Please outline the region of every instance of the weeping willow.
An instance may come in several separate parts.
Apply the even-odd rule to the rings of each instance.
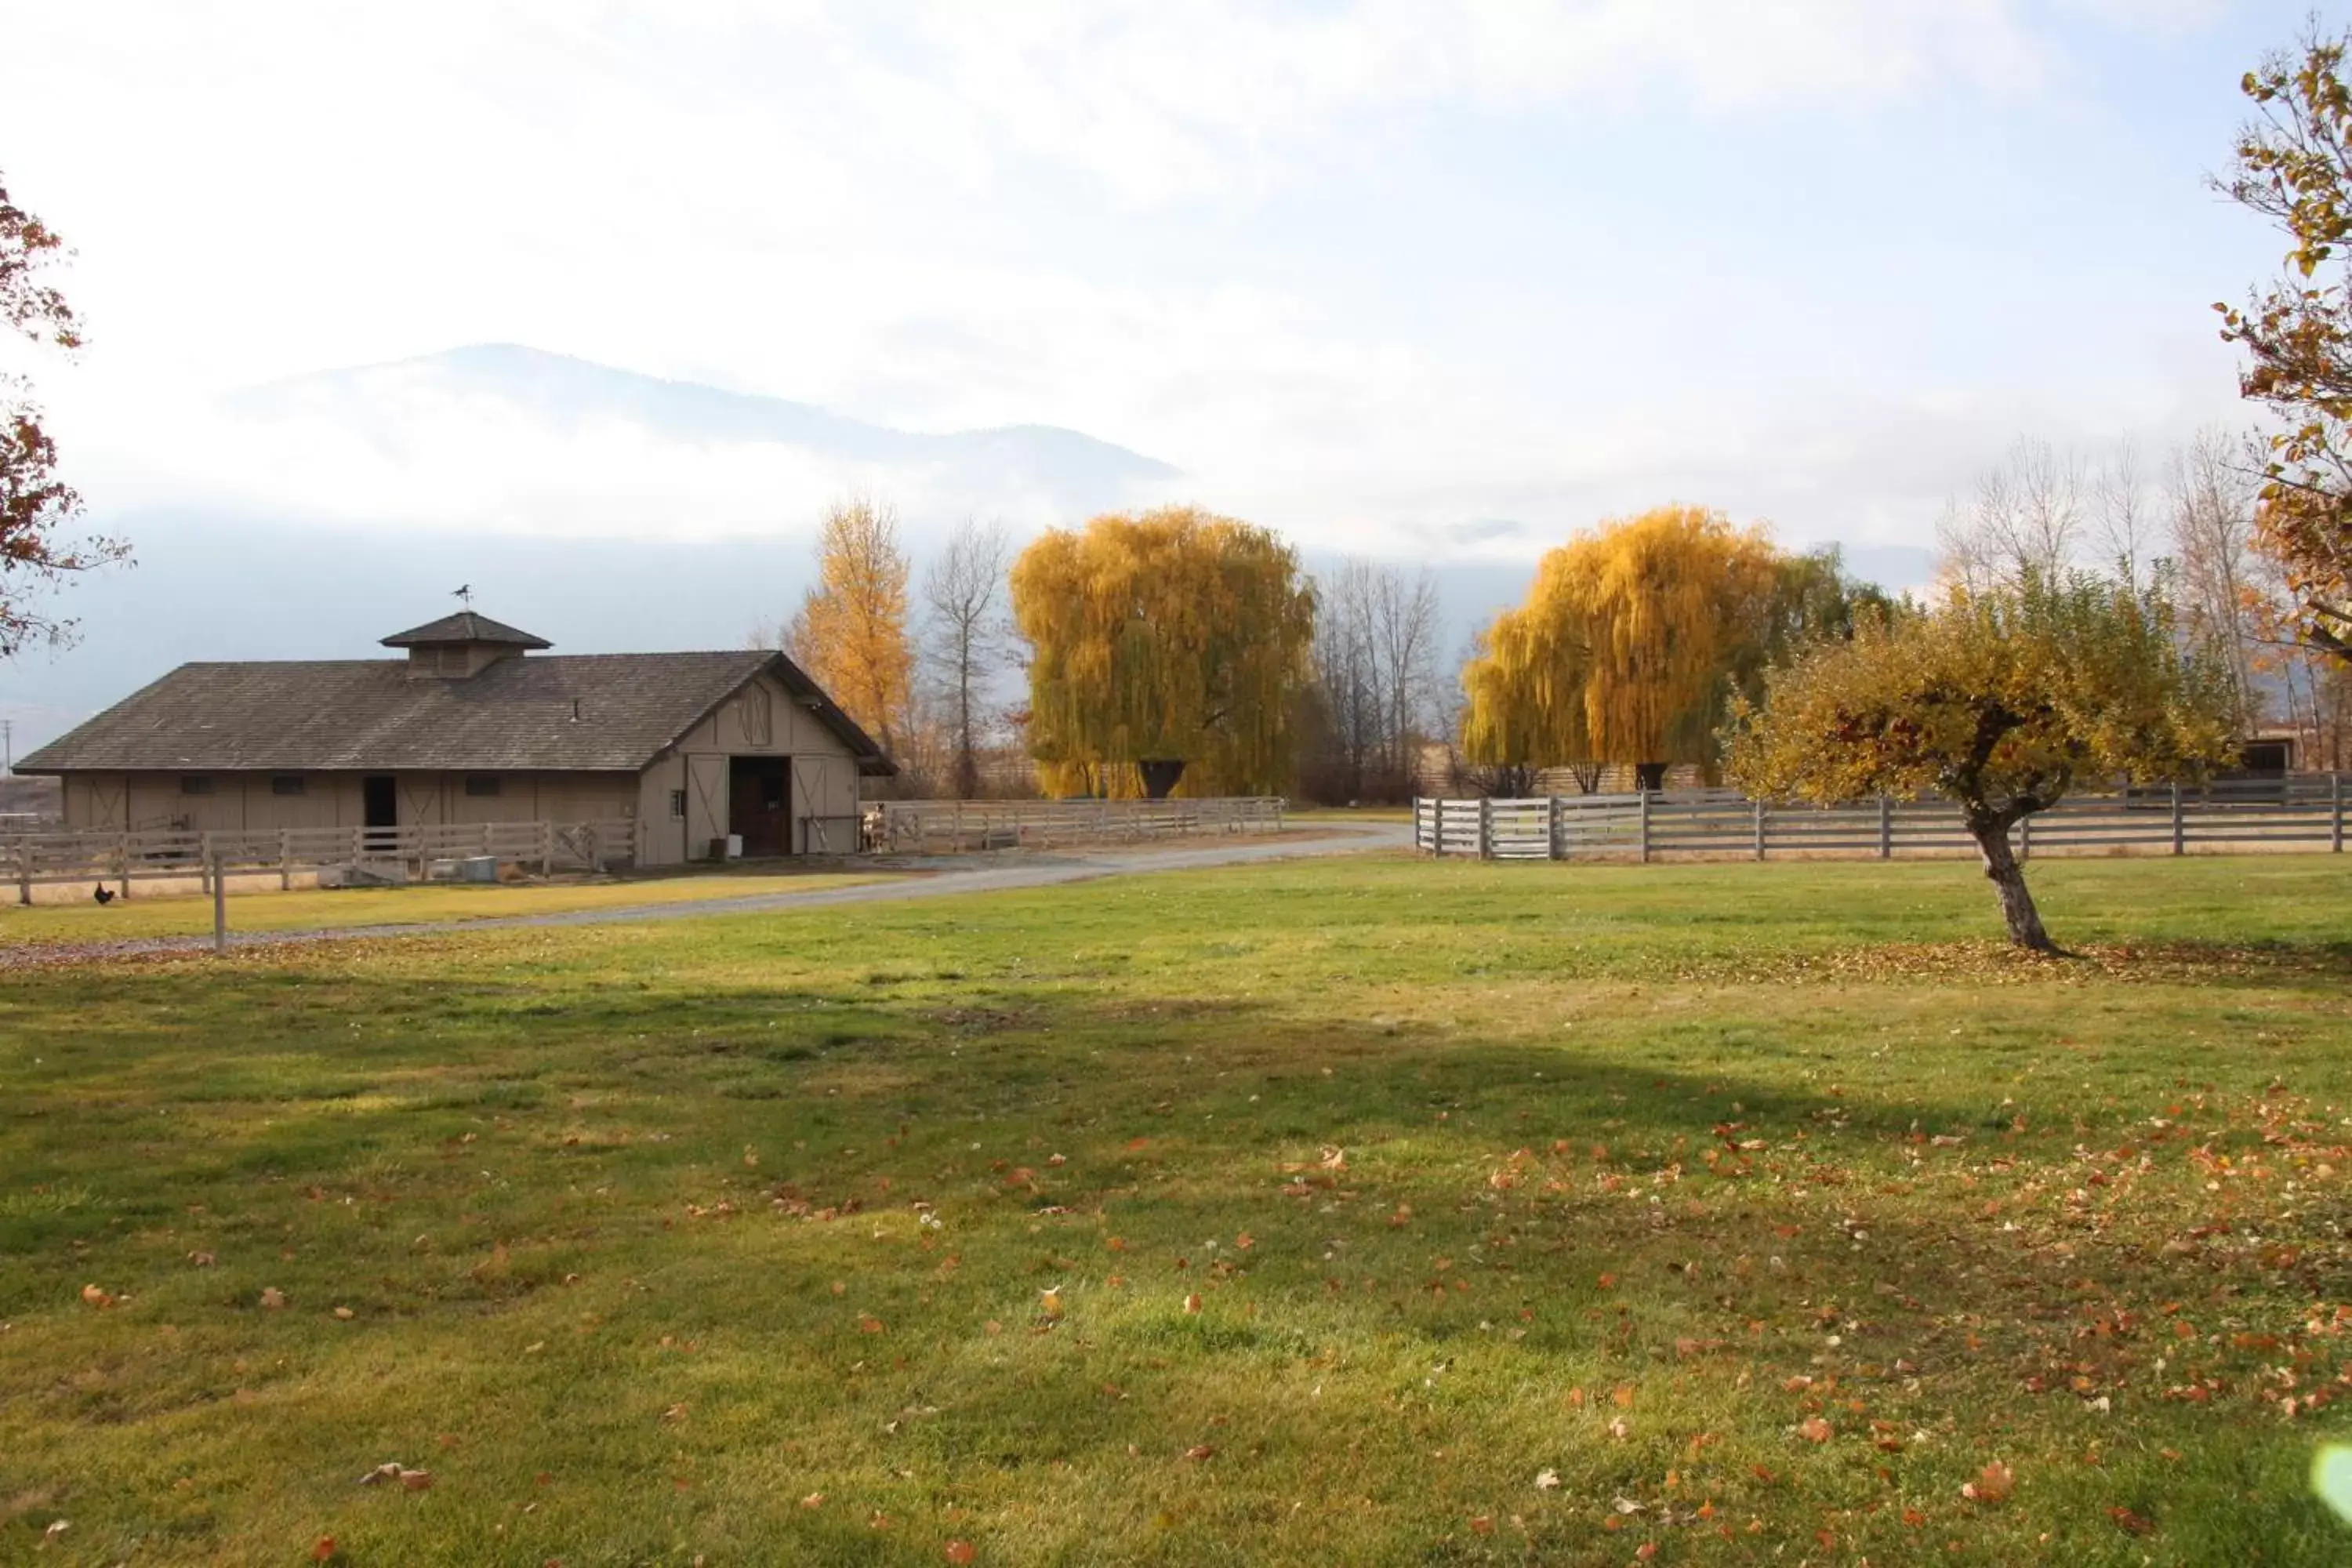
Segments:
[[[1010,576],[1015,625],[1031,647],[1029,747],[1047,794],[1143,795],[1153,785],[1192,795],[1280,792],[1291,784],[1294,708],[1307,678],[1314,615],[1313,595],[1299,584],[1297,556],[1269,531],[1187,507],[1099,517],[1079,531],[1050,531],[1024,551]]]
[[[1714,777],[1717,761],[1715,737],[1735,681],[1771,625],[1784,559],[1760,530],[1738,530],[1718,512],[1675,505],[1604,525],[1547,554],[1525,606],[1502,613],[1486,631],[1462,679],[1466,698],[1462,742],[1471,760],[1498,766],[1537,766],[1590,762],[1631,763],[1646,771],[1652,784],[1673,763],[1696,763]]]

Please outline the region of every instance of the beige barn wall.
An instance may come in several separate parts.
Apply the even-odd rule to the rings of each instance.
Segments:
[[[711,840],[728,832],[730,756],[740,755],[784,756],[790,759],[793,853],[805,853],[808,847],[803,818],[812,815],[853,817],[860,808],[856,761],[845,745],[778,683],[764,674],[752,683],[767,695],[770,723],[763,743],[749,731],[744,697],[724,702],[640,774],[637,811],[644,824],[644,863],[653,866],[705,858]],[[688,804],[683,820],[671,815],[671,794],[684,790]]]
[[[281,828],[357,826],[364,824],[363,774],[308,772],[303,795],[278,795],[272,786],[276,773],[210,773],[214,790],[205,795],[182,794],[182,773],[76,774],[65,781],[66,825],[69,829],[159,830],[181,826],[192,831],[272,831]],[[499,793],[493,796],[468,795],[464,773],[395,772],[400,824],[471,824],[516,821],[574,822],[628,818],[639,810],[638,778],[628,773],[507,773],[499,774]]]

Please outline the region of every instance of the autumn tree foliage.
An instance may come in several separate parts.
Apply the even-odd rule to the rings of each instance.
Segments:
[[[2011,941],[2035,951],[2054,952],[2009,840],[2011,828],[2085,783],[2193,780],[2232,752],[2231,701],[2224,671],[2179,630],[2165,594],[2078,572],[2052,576],[2031,570],[2013,583],[1977,591],[1954,584],[1929,608],[1864,614],[1847,637],[1822,640],[1764,677],[1761,702],[1736,701],[1727,730],[1729,776],[1757,796],[1832,803],[1935,791],[1954,801],[1996,889]]]
[[[2340,660],[2352,664],[2352,280],[2346,270],[2352,243],[2352,95],[2342,77],[2349,35],[2328,36],[2315,19],[2295,47],[2269,54],[2241,83],[2256,111],[2236,138],[2231,169],[2215,184],[2223,194],[2273,223],[2288,241],[2284,277],[2253,293],[2242,310],[2221,304],[2225,339],[2243,346],[2250,361],[2240,378],[2242,394],[2277,416],[2281,426],[2270,436],[2257,520],[2259,543],[2283,568],[2294,595],[2301,636]]]
[[[782,636],[786,650],[887,753],[908,739],[915,658],[908,626],[908,560],[900,548],[895,510],[866,497],[835,503],[824,515],[818,545],[819,578]]]
[[[1021,552],[1010,577],[1015,626],[1031,649],[1028,743],[1047,794],[1167,794],[1181,781],[1190,795],[1286,790],[1292,773],[1296,704],[1307,679],[1316,606],[1294,552],[1267,530],[1188,506],[1105,516],[1076,531],[1050,530]]]
[[[58,449],[43,426],[44,415],[22,378],[0,377],[0,658],[35,643],[60,643],[72,637],[73,624],[45,613],[40,601],[68,576],[129,557],[121,542],[105,538],[73,538],[71,531],[82,507],[78,493],[58,477]],[[43,268],[63,252],[61,238],[12,200],[0,182],[0,322],[37,342],[69,352],[80,345],[80,324],[58,289],[41,280]]]
[[[1691,506],[1668,506],[1597,528],[1545,556],[1526,605],[1500,616],[1483,631],[1462,679],[1466,698],[1462,741],[1470,760],[1509,773],[1593,762],[1633,764],[1643,788],[1660,788],[1669,765],[1690,762],[1713,773],[1717,761],[1717,733],[1730,697],[1753,684],[1774,654],[1807,636],[1843,628],[1861,588],[1844,576],[1833,553],[1793,557],[1778,551],[1760,529],[1738,529],[1719,512]]]

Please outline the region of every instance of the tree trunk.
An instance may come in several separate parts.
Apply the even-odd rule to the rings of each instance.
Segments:
[[[1643,793],[1659,793],[1664,791],[1670,764],[1663,762],[1637,763],[1635,769],[1637,791]]]
[[[1147,798],[1156,800],[1166,799],[1179,782],[1186,765],[1183,759],[1140,760],[1137,764]]]
[[[2007,836],[2011,822],[1994,817],[1969,821],[1969,829],[1979,848],[1988,879],[1994,885],[2010,939],[2016,945],[2042,953],[2057,954],[2060,951],[2047,934]]]

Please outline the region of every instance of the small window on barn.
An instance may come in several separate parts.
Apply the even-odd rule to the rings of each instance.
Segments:
[[[214,780],[208,775],[193,774],[180,776],[180,793],[184,795],[210,795],[214,791]]]
[[[748,745],[763,748],[771,744],[772,737],[772,706],[769,693],[763,687],[753,685],[743,691],[739,701],[745,739]]]
[[[501,778],[496,774],[468,774],[465,781],[465,794],[470,797],[496,797],[501,794]]]
[[[672,819],[683,819],[687,814],[688,792],[683,789],[673,789],[668,792],[669,799],[669,815]]]
[[[306,780],[301,774],[274,774],[271,780],[271,793],[277,796],[300,796],[306,793]]]

